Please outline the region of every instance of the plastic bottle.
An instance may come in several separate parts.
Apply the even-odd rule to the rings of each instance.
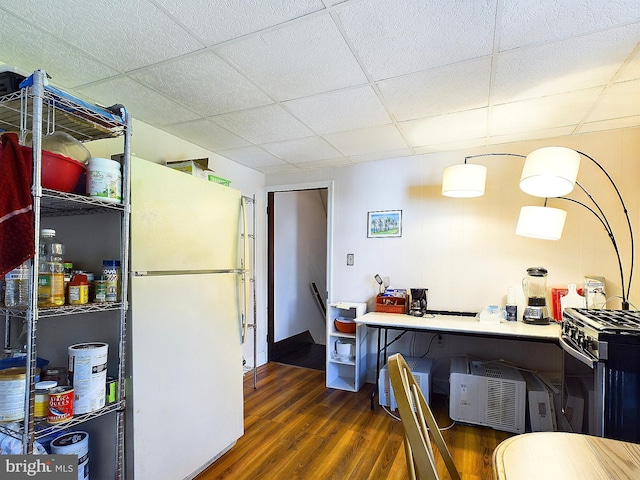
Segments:
[[[55,230],[51,229],[42,229],[41,234],[39,254],[38,291],[38,306],[43,307],[52,307],[64,305],[65,301],[64,274],[64,246],[55,240]]]
[[[87,304],[89,296],[88,291],[88,280],[86,275],[82,274],[75,274],[70,281],[68,287],[68,297],[70,305],[74,305]]]
[[[28,306],[29,298],[30,266],[30,262],[28,260],[5,275],[5,296],[4,301],[6,307],[24,307]]]

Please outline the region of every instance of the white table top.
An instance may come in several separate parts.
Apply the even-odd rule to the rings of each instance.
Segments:
[[[354,318],[354,322],[374,327],[383,327],[398,329],[416,329],[428,331],[436,331],[444,333],[476,334],[517,338],[528,338],[532,340],[555,341],[560,337],[560,324],[552,321],[550,325],[536,325],[519,322],[502,322],[497,324],[481,322],[475,317],[437,314],[436,315],[428,314],[423,317],[416,317],[411,315],[375,312],[369,312],[362,316]]]

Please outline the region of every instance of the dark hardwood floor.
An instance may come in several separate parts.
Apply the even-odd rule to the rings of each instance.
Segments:
[[[227,479],[240,480],[256,479],[265,480],[344,480],[407,479],[401,424],[390,416],[377,404],[374,411],[370,411],[370,395],[372,384],[367,384],[357,393],[329,389],[325,387],[324,373],[317,370],[273,363],[259,367],[257,389],[253,389],[253,374],[246,375],[244,381],[245,433],[233,448],[197,477],[197,480]],[[497,444],[512,434],[481,427],[456,425],[443,433],[463,480],[484,480],[492,478],[491,455]],[[435,395],[431,405],[441,428],[451,425],[444,396]],[[441,461],[439,467],[445,472]]]

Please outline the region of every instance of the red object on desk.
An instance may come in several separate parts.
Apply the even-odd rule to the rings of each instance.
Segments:
[[[560,298],[568,294],[568,288],[551,287],[552,301],[552,306],[553,310],[552,312],[552,316],[556,322],[562,322],[562,309],[561,302]],[[583,295],[583,291],[582,287],[577,289],[578,294]]]

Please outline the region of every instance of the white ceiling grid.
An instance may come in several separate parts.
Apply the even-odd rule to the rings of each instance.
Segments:
[[[136,118],[249,167],[266,173],[394,158],[508,142],[640,125],[640,1],[632,0],[374,0],[146,0],[3,0],[0,4],[0,61],[27,73],[42,67],[52,76],[52,83],[88,100],[105,105],[122,102]]]

